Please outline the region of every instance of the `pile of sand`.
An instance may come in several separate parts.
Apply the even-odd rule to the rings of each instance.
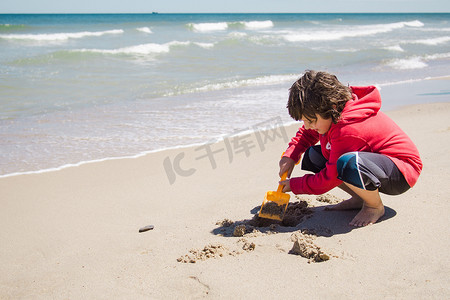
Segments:
[[[285,227],[294,227],[296,226],[311,216],[312,210],[309,206],[307,201],[302,200],[290,203],[289,203],[286,210],[285,215],[282,221],[260,218],[256,213],[251,220],[242,220],[233,222],[232,220],[226,218],[215,223],[221,227],[217,229],[221,235],[226,236],[242,237],[242,236],[250,234],[254,235],[269,234],[277,233],[278,226]]]
[[[260,218],[257,213],[251,220],[243,220],[234,222],[231,220],[226,218],[215,223],[221,227],[220,231],[223,236],[244,237],[257,236],[265,234],[273,234],[278,232],[277,230],[278,226],[289,227],[294,227],[301,223],[306,218],[311,216],[312,212],[307,201],[301,200],[300,201],[289,203],[286,209],[285,215],[282,221]],[[206,246],[202,249],[191,249],[189,253],[177,259],[178,262],[189,263],[194,263],[212,258],[217,258],[229,255],[235,256],[243,253],[239,250],[252,251],[255,249],[255,244],[244,239],[240,239],[237,243],[243,243],[238,250],[231,250],[221,244],[211,244]]]
[[[282,221],[260,218],[256,213],[253,218],[249,220],[243,220],[234,222],[227,218],[215,223],[221,227],[220,231],[223,236],[233,237],[253,237],[257,236],[277,233],[279,226],[284,227],[294,227],[296,226],[312,215],[313,211],[306,200],[302,200],[297,195],[296,197],[299,201],[289,203],[285,213],[284,219]],[[330,235],[330,229],[326,228],[319,228],[315,229],[301,230],[292,234],[291,239],[294,243],[292,249],[288,252],[308,259],[308,262],[321,262],[329,260],[332,255],[327,251],[316,245],[315,240],[319,235]],[[329,203],[336,203],[340,201],[337,197],[327,194],[316,200]],[[256,244],[248,242],[245,238],[241,238],[239,241],[245,244],[240,248],[246,251],[253,251]],[[181,261],[185,262],[192,262],[190,257]],[[240,254],[239,251],[231,251],[232,255]],[[194,252],[190,251],[198,256],[198,251]],[[200,255],[200,259],[203,259],[204,255]]]
[[[304,231],[302,232],[300,231],[293,234],[292,233],[291,240],[295,243],[289,253],[292,254],[299,255],[303,257],[308,259],[308,263],[313,262],[321,262],[329,260],[331,256],[331,254],[325,251],[315,244],[314,240],[316,239],[315,235],[307,233],[309,231]]]
[[[301,200],[297,202],[289,203],[289,204],[287,208],[281,225],[287,227],[294,227],[301,223],[302,222],[307,218],[311,216],[312,212],[311,208],[308,206],[308,202],[303,200]]]
[[[249,252],[254,250],[256,246],[254,242],[250,242],[246,239],[242,238],[237,241],[238,249],[232,250],[219,243],[210,244],[206,246],[202,249],[191,249],[188,254],[182,256],[177,259],[178,262],[187,263],[195,263],[198,261],[204,261],[208,259],[215,258],[220,258],[226,256],[236,256],[244,253],[245,252]]]
[[[203,261],[207,259],[214,258],[222,257],[226,255],[236,255],[235,251],[231,251],[227,248],[221,244],[217,243],[215,244],[211,244],[206,246],[202,249],[190,249],[189,253],[177,259],[178,262],[189,263],[195,263],[200,260]]]

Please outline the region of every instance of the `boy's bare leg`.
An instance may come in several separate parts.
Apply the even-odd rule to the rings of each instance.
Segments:
[[[355,226],[364,226],[375,223],[378,219],[384,215],[385,211],[384,206],[381,200],[378,189],[374,191],[364,190],[344,183],[339,187],[348,192],[353,197],[348,200],[342,202],[333,207],[329,208],[331,210],[337,210],[352,209],[361,208],[360,212],[359,212],[349,224]]]
[[[361,209],[363,205],[364,201],[349,187],[344,183],[338,186],[341,189],[351,195],[351,198],[334,205],[330,205],[325,208],[327,210],[348,210]]]

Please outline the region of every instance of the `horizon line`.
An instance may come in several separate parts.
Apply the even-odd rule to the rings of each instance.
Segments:
[[[418,12],[158,12],[152,11],[154,12],[14,12],[0,13],[0,15],[17,14],[73,14],[147,14],[151,15],[166,14],[450,14],[450,12],[434,12],[430,11]]]

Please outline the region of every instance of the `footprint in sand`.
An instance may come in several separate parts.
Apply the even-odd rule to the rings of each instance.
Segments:
[[[189,277],[184,280],[183,279],[183,284],[184,294],[190,298],[195,298],[195,299],[207,296],[208,295],[210,290],[209,286],[201,281],[198,277],[194,276],[189,276]]]

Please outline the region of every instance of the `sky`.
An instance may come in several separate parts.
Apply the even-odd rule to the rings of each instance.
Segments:
[[[0,13],[149,13],[153,12],[166,13],[289,13],[323,13],[388,12],[450,12],[450,0],[444,0],[219,0],[112,0],[78,0],[74,1],[62,0],[1,0],[0,5]]]

